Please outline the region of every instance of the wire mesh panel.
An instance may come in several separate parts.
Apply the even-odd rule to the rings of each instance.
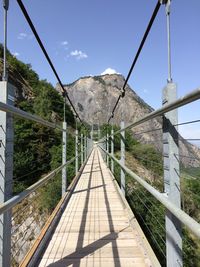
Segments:
[[[167,148],[170,150],[163,149],[164,145],[168,145],[171,140],[164,135],[162,130],[163,124],[163,117],[159,116],[147,122],[142,123],[131,129],[131,131],[126,130],[126,138],[125,142],[126,148],[126,166],[146,182],[163,195],[163,197],[172,201],[169,197],[169,193],[166,189],[167,179],[164,179],[163,174],[172,169],[171,160],[178,162],[177,168],[172,168],[180,178],[180,185],[169,181],[174,187],[174,183],[181,194],[181,208],[198,223],[200,223],[200,199],[199,195],[200,189],[200,154],[198,146],[199,139],[198,136],[194,139],[184,139],[181,135],[180,126],[185,126],[192,123],[199,123],[199,120],[181,123],[172,126],[176,131],[176,136],[171,136],[179,149],[178,153],[173,153],[169,152],[172,147]],[[162,266],[166,266],[169,258],[166,240],[169,242],[170,232],[166,233],[166,217],[169,212],[161,202],[159,201],[142,186],[130,175],[126,174],[126,195],[128,202],[154,251],[158,258]],[[183,254],[183,266],[200,266],[200,243],[199,238],[194,235],[191,228],[186,228],[182,223],[182,231],[180,227],[180,233],[182,232],[182,245],[178,246],[174,243],[171,248],[177,251],[177,254]],[[115,137],[115,146],[114,157],[119,160],[114,162],[114,175],[120,187],[120,132],[118,127]],[[179,216],[173,215],[179,221]],[[170,171],[170,176],[173,180],[172,174]],[[182,266],[181,262],[177,263]],[[181,251],[181,246],[184,248]]]
[[[126,195],[128,202],[136,217],[141,227],[145,234],[148,238],[149,242],[153,249],[162,266],[166,266],[166,255],[165,232],[165,210],[161,204],[146,190],[136,182],[129,181],[126,188]]]
[[[121,187],[120,174],[121,168],[119,166],[115,161],[114,164],[114,176],[116,180],[120,187]]]
[[[189,215],[199,223],[200,223],[200,194],[199,196],[200,188],[200,160],[194,157],[193,153],[187,156],[181,155],[180,154],[180,158],[184,158],[186,157],[188,164],[181,164],[181,191],[182,209]],[[200,262],[200,242],[198,238],[190,232],[187,228],[183,227],[183,258],[184,266],[199,266]]]

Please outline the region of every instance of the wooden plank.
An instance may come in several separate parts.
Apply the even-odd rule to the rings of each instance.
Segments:
[[[79,266],[106,266],[110,267],[115,266],[125,267],[132,266],[139,267],[148,266],[152,266],[151,261],[141,248],[141,244],[138,244],[138,232],[131,227],[128,219],[127,212],[122,203],[117,192],[111,176],[97,148],[95,148],[92,153],[85,167],[68,204],[65,209],[52,237],[48,244],[44,253],[40,260],[39,267],[52,266],[50,267]]]

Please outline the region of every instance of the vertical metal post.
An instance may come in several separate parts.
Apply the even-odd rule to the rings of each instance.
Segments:
[[[83,134],[81,132],[81,166],[83,163]]]
[[[85,134],[84,139],[84,161],[86,161],[87,157],[87,137]]]
[[[112,125],[111,134],[111,155],[114,156],[114,132],[113,127]],[[113,174],[114,172],[114,162],[112,158],[111,160],[111,170]]]
[[[3,0],[4,16],[4,56],[3,71],[3,81],[7,81],[7,63],[6,59],[7,45],[7,13],[9,6],[9,0]]]
[[[91,141],[90,143],[91,139],[92,138],[88,138],[88,143],[87,141],[88,147],[88,157],[89,155],[90,151],[90,147]]]
[[[86,148],[87,154],[87,159],[89,155],[89,140],[88,136],[86,140],[86,144],[87,150]]]
[[[90,135],[90,136],[93,141],[93,125],[92,123],[92,127]]]
[[[66,155],[67,149],[67,124],[64,120],[63,125],[62,142],[62,164],[65,164],[67,159]],[[67,189],[67,167],[64,167],[62,170],[62,197],[63,197]]]
[[[100,140],[100,125],[98,123],[98,140]]]
[[[169,200],[180,208],[181,208],[180,185],[180,178],[179,155],[178,134],[177,127],[172,126],[178,124],[178,117],[177,110],[173,110],[173,111],[166,113],[163,119],[163,143],[164,165],[164,188]],[[166,225],[166,253],[167,265],[168,267],[175,266],[182,266],[182,235],[181,224],[179,220],[172,214],[168,211],[166,211],[165,223]],[[164,88],[163,93],[163,105],[168,104],[176,99],[176,85],[173,83],[168,83],[168,85]]]
[[[103,144],[103,148],[107,151],[107,146],[106,139]],[[106,163],[107,157],[107,155],[104,151],[104,160]]]
[[[89,157],[90,149],[90,140],[92,139],[88,137],[87,143],[88,151],[88,155]]]
[[[125,131],[122,131],[121,134],[121,157],[120,161],[122,165],[125,165]],[[120,178],[121,186],[121,190],[124,196],[125,194],[125,174],[123,169],[121,167],[121,180]],[[125,123],[124,125],[124,121],[121,121],[121,129],[124,129]]]
[[[90,154],[92,150],[93,140],[89,138],[88,139],[88,157],[89,155]]]
[[[1,186],[0,195],[0,204],[1,204],[11,198],[12,194],[13,174],[13,147],[14,139],[13,120],[13,116],[9,113],[4,112],[0,111],[0,170],[0,188]],[[11,250],[11,209],[0,216],[0,266],[11,266],[10,260]],[[15,88],[6,81],[2,81],[0,84],[0,102],[6,103],[10,105],[14,105]]]
[[[178,124],[178,114],[177,110],[173,110],[173,111],[166,113],[163,119],[163,144],[164,166],[164,189],[168,196],[169,200],[180,208],[181,208],[180,183],[180,171],[179,160],[178,127],[172,126]],[[167,267],[176,266],[183,266],[182,253],[182,230],[180,221],[172,214],[166,210],[165,222],[166,232],[166,255]],[[171,45],[170,22],[170,12],[171,0],[168,0],[166,4],[167,27],[168,57],[168,82],[167,86],[163,90],[163,105],[169,104],[177,99],[177,89],[176,84],[172,83],[171,62]]]
[[[171,9],[170,11],[171,5],[171,0],[168,0],[167,5],[166,3],[166,8],[167,24],[167,35],[168,45],[167,43],[168,49],[168,83],[172,82],[171,64],[171,42],[170,25],[170,15]]]
[[[75,138],[75,158],[76,156],[75,163],[75,171],[77,175],[78,172],[78,131],[77,126],[76,124]]]
[[[106,150],[108,154],[109,152],[109,135],[107,131],[106,140]],[[109,157],[107,154],[106,158],[106,162],[108,167],[109,167]]]
[[[104,149],[107,151],[107,139],[106,136],[103,144]],[[108,154],[104,153],[104,160],[106,164],[107,159],[107,155]]]

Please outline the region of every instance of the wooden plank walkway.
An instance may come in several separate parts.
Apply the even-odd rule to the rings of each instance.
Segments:
[[[38,266],[41,267],[47,266],[52,267],[77,266],[112,267],[133,266],[137,267],[141,266],[152,266],[147,254],[141,244],[139,235],[137,231],[131,227],[128,218],[125,208],[123,206],[109,170],[103,161],[102,157],[98,148],[94,148],[67,206],[65,209],[53,235],[47,246]]]

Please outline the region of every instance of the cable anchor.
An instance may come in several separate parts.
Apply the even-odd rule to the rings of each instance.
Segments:
[[[3,0],[3,7],[7,12],[9,8],[9,0]]]
[[[125,88],[121,93],[121,97],[124,98],[125,96]]]

